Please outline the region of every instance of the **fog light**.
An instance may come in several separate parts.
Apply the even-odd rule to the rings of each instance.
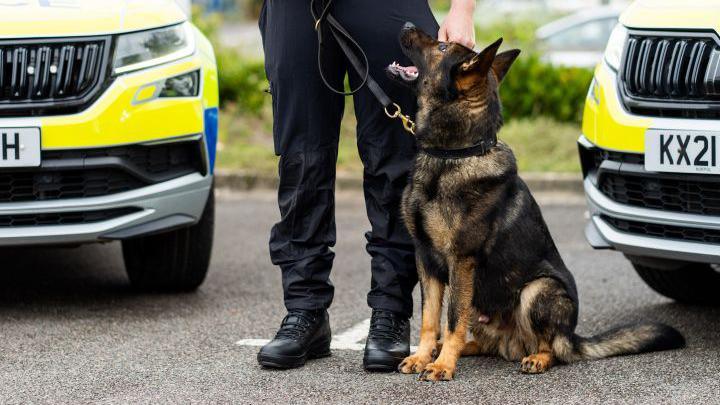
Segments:
[[[160,93],[159,97],[193,97],[198,95],[199,81],[199,71],[195,71],[166,79],[163,89]]]

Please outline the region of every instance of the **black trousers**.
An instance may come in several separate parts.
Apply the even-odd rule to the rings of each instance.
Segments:
[[[332,249],[336,241],[334,210],[334,191],[339,132],[345,99],[326,88],[320,79],[317,60],[317,40],[309,0],[266,0],[259,21],[265,55],[265,65],[273,101],[273,129],[275,152],[280,156],[278,202],[282,219],[271,230],[270,251],[272,262],[281,268],[286,308],[317,309],[330,307],[335,290],[329,278],[334,256]],[[402,130],[400,122],[386,117],[381,106],[368,89],[364,88],[353,97],[357,122],[357,144],[364,167],[364,194],[371,230],[366,233],[367,250],[371,257],[372,279],[367,301],[370,307],[412,315],[412,290],[417,281],[413,245],[399,214],[399,204],[415,151],[414,139]],[[408,20],[429,33],[437,33],[438,27],[426,0],[336,0],[331,11],[364,49],[368,57],[372,75],[404,112],[414,113],[417,104],[411,93],[388,80],[383,70],[390,62],[409,63],[401,51],[398,38],[402,25]],[[336,88],[341,88],[347,72],[351,86],[357,86],[361,79],[349,65],[344,55],[328,32],[323,47],[323,65],[327,80]]]

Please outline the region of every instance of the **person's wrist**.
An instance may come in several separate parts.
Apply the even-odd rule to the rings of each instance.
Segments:
[[[450,13],[457,13],[469,16],[473,15],[476,5],[475,0],[455,0],[451,2]]]

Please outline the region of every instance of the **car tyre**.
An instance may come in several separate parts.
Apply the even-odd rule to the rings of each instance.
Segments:
[[[214,190],[211,188],[202,216],[198,222],[191,226],[158,234],[126,240],[122,242],[123,255],[127,273],[133,288],[142,291],[177,292],[188,292],[197,289],[203,282],[208,271],[213,243],[215,205]]]
[[[660,294],[682,303],[708,305],[720,305],[720,295],[717,290],[720,286],[720,272],[708,264],[698,263],[687,263],[680,267],[664,268],[633,262],[633,266],[638,274],[647,285]]]

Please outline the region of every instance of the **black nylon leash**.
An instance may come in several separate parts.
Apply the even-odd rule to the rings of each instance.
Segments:
[[[320,76],[325,86],[338,95],[349,96],[355,94],[365,86],[371,91],[383,108],[388,117],[400,119],[405,130],[415,136],[415,123],[407,115],[403,114],[399,105],[391,100],[374,79],[370,73],[370,68],[367,56],[362,48],[347,31],[333,16],[330,11],[334,0],[310,0],[311,13],[315,21],[315,28],[318,40],[318,54],[317,59]],[[324,23],[350,63],[362,79],[360,84],[356,88],[349,91],[339,90],[333,87],[326,78],[323,70],[322,57],[323,39],[324,41],[323,29]],[[420,152],[439,159],[457,159],[485,155],[498,143],[496,138],[488,142],[484,140],[470,147],[457,149],[419,148]],[[323,1],[322,8],[316,9],[316,1]],[[392,114],[388,108],[394,108]]]
[[[335,93],[345,96],[353,95],[366,86],[382,106],[387,116],[391,118],[397,118],[401,120],[405,130],[414,135],[415,124],[407,115],[403,114],[399,105],[391,100],[374,79],[370,73],[370,68],[367,56],[362,48],[333,16],[329,11],[334,0],[324,0],[322,7],[316,10],[316,0],[310,0],[311,13],[315,21],[315,28],[318,40],[318,67],[321,78],[326,87]],[[349,91],[339,90],[333,87],[326,78],[322,66],[322,53],[324,37],[323,32],[324,25],[330,32],[350,63],[362,79],[360,84],[356,88]],[[393,112],[388,111],[392,108]],[[316,14],[319,9],[320,13]]]

